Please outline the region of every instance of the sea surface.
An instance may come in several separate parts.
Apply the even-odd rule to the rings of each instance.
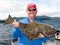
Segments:
[[[5,25],[3,24],[5,23],[0,23],[0,45],[11,45],[11,33],[12,25],[11,24]],[[52,18],[49,20],[44,20],[46,24],[52,25],[55,29],[60,31],[60,18]],[[59,44],[60,41],[54,41],[58,44],[56,45],[59,45],[60,43]],[[48,42],[51,43],[53,42]]]
[[[11,45],[11,33],[12,25],[8,24],[9,25],[4,25],[4,23],[0,23],[0,45]]]

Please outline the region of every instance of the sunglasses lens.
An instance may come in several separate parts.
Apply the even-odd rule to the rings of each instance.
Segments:
[[[33,11],[36,11],[36,9],[33,9]]]
[[[36,11],[36,9],[31,9],[33,10],[29,9],[28,11]]]
[[[27,10],[30,11],[32,10]]]

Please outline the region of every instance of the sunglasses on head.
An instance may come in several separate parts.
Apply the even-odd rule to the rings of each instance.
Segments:
[[[30,9],[27,11],[36,11],[36,9]]]

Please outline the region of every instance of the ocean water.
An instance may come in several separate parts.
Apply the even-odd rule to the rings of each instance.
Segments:
[[[5,25],[2,23],[0,23],[0,45],[11,45],[11,33],[12,25],[11,24]],[[48,24],[52,25],[55,29],[60,31],[60,18],[58,19],[52,19],[52,18],[49,20],[44,20],[46,24]],[[59,44],[57,43],[59,45],[60,43]]]
[[[52,25],[55,29],[60,31],[60,18],[56,19],[58,18],[52,18],[49,20],[44,20],[46,24]]]
[[[7,25],[2,24],[4,23],[0,23],[0,45],[11,45],[11,31],[12,25],[9,24]]]

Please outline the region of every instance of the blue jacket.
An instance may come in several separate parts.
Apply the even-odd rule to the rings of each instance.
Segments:
[[[18,44],[21,45],[42,45],[42,42],[46,42],[48,38],[45,36],[44,38],[40,38],[32,40],[29,40],[26,36],[21,30],[22,29],[17,28],[13,28],[12,31],[12,38],[17,38],[18,40]],[[30,23],[29,22],[29,19],[27,18],[23,19],[18,21],[26,24]],[[43,21],[37,18],[33,19],[38,22],[45,23]]]

